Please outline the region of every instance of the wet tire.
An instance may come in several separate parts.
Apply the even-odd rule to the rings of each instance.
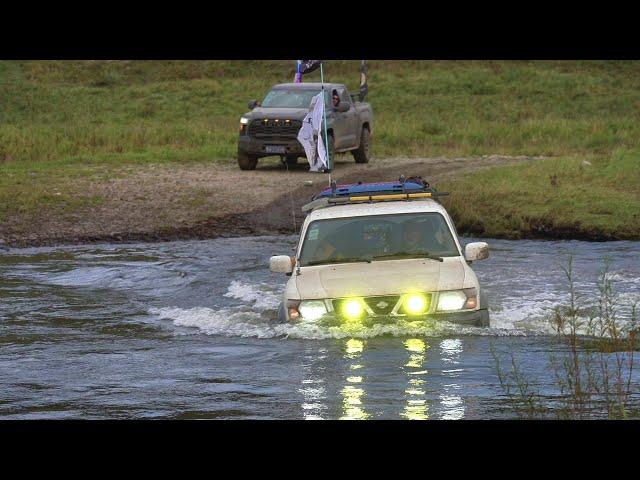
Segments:
[[[241,170],[255,170],[258,162],[258,158],[254,156],[242,153],[239,153],[237,161],[239,166]]]
[[[283,302],[282,301],[279,305],[278,310],[278,322],[285,323],[287,322],[285,307]]]
[[[368,163],[370,159],[370,133],[367,127],[363,127],[361,134],[360,144],[358,149],[352,151],[352,153],[356,163]]]
[[[490,319],[488,310],[481,310],[482,314],[482,315],[481,319],[476,322],[476,326],[481,327],[490,327]]]

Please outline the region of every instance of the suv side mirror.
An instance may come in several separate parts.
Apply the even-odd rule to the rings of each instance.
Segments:
[[[348,111],[350,109],[350,105],[344,102],[340,102],[337,107],[333,107],[335,111],[343,113]]]
[[[278,256],[272,256],[270,259],[270,270],[275,273],[291,273],[293,270],[293,258],[285,255],[280,255]]]
[[[248,104],[249,109],[252,110],[261,104],[256,100],[251,100]]]
[[[473,261],[485,259],[489,257],[489,245],[485,242],[474,242],[466,245],[465,248],[465,259],[468,261]]]

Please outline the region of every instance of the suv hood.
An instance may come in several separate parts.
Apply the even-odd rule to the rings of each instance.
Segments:
[[[463,288],[465,273],[460,257],[448,257],[443,262],[427,259],[411,259],[329,265],[306,267],[301,267],[301,274],[295,277],[297,288],[302,299],[336,298],[351,296],[392,295],[418,290],[422,292],[459,289]]]
[[[250,119],[262,119],[266,118],[271,119],[283,119],[298,120],[302,121],[309,111],[308,109],[290,108],[264,108],[258,107],[244,115],[244,116]]]

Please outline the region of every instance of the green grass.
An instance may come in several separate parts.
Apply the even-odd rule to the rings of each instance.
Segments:
[[[583,157],[571,157],[551,158],[513,166],[504,166],[477,172],[467,177],[439,185],[444,190],[452,190],[452,195],[443,201],[461,231],[491,237],[519,238],[540,236],[573,237],[596,239],[623,239],[640,238],[640,152],[617,151],[610,155]]]
[[[32,61],[28,62],[0,62],[0,161],[44,161],[73,158],[81,162],[101,161],[104,156],[114,156],[124,162],[135,159],[180,161],[230,159],[235,156],[238,121],[249,99],[261,98],[273,83],[292,81],[294,61],[180,61],[176,62],[136,61],[106,62]],[[616,149],[640,147],[640,62],[534,62],[370,61],[370,99],[376,115],[375,156],[410,156],[502,154],[554,155],[608,153]],[[326,61],[326,79],[346,83],[355,91],[359,77],[357,61]],[[316,71],[307,79],[317,80]]]
[[[369,61],[369,98],[375,113],[373,157],[400,156],[464,156],[490,154],[537,155],[559,157],[529,166],[511,167],[481,174],[486,190],[469,181],[456,184],[468,197],[478,200],[482,217],[460,204],[452,204],[464,227],[495,235],[532,231],[531,221],[543,218],[554,225],[579,223],[606,231],[640,232],[628,222],[634,220],[633,210],[638,211],[637,186],[626,183],[635,193],[627,196],[615,192],[616,179],[637,178],[637,157],[632,152],[640,151],[640,61]],[[261,98],[273,83],[292,81],[294,61],[0,61],[0,219],[51,205],[74,206],[73,196],[66,191],[88,175],[120,175],[123,165],[149,163],[234,162],[239,118],[247,109],[248,100]],[[326,80],[345,83],[355,92],[359,80],[358,61],[325,61]],[[549,191],[550,174],[562,175],[559,187]],[[578,167],[583,157],[593,161],[593,167],[581,173]],[[52,197],[48,192],[54,183],[64,191]],[[320,73],[315,72],[304,80],[317,81]],[[501,217],[491,215],[497,204]],[[33,171],[46,175],[41,180]]]

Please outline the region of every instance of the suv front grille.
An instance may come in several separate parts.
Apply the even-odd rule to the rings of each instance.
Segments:
[[[368,307],[377,315],[389,315],[392,311],[398,302],[400,296],[380,296],[378,297],[365,297],[364,300]]]
[[[254,120],[249,124],[248,134],[253,137],[289,137],[296,138],[303,122],[296,120],[270,119],[263,119],[261,120]]]
[[[400,295],[391,295],[389,296],[371,296],[362,298],[367,307],[373,312],[373,316],[405,316],[407,313],[402,305],[394,312],[400,301],[401,297]],[[347,298],[341,298],[339,299],[333,299],[332,302],[333,310],[339,315],[340,315],[342,303],[348,300]],[[432,294],[425,294],[427,302],[427,312],[431,310]]]
[[[364,297],[363,300],[367,307],[372,310],[375,316],[383,316],[390,315],[399,301],[400,297],[398,294],[393,296],[378,296]],[[341,310],[341,304],[349,299],[341,298],[343,299],[336,299],[332,300],[333,310],[339,314]]]

